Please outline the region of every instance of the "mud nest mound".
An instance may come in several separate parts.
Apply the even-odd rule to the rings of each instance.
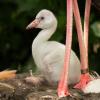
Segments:
[[[58,98],[57,94],[56,87],[53,87],[45,84],[41,84],[37,86],[35,86],[26,82],[25,79],[26,76],[27,78],[28,74],[19,74],[21,75],[17,75],[15,78],[6,80],[1,80],[0,83],[0,100],[100,100],[100,93],[96,94],[92,93],[94,94],[85,94],[81,91],[76,89],[74,89],[70,87],[70,92],[72,95],[71,97],[59,98]]]

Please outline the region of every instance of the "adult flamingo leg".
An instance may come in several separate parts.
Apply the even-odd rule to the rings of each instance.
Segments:
[[[89,20],[91,7],[91,0],[86,0],[85,12],[84,21],[84,41],[86,49],[86,52],[87,56],[86,54],[87,58],[87,64],[88,62],[88,42],[89,28]]]
[[[71,48],[72,36],[72,25],[73,17],[73,13],[72,8],[73,10],[72,4],[72,0],[67,0],[67,28],[65,29],[67,29],[66,33],[67,31],[66,44],[65,59],[64,64],[64,68],[62,72],[61,78],[58,85],[58,96],[60,97],[64,97],[70,95],[69,91],[68,90],[68,70],[70,59]]]
[[[80,82],[76,85],[75,86],[74,88],[77,88],[83,90],[87,84],[91,79],[88,71],[88,28],[89,20],[90,10],[91,0],[86,0],[85,16],[84,30],[84,34],[83,35],[81,20],[78,7],[77,0],[73,0],[74,14],[76,25],[78,36],[80,51],[81,65],[81,73],[82,73],[80,78]],[[87,23],[85,22],[88,21]]]

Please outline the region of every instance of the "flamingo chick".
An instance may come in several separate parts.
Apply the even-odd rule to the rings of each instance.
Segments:
[[[37,37],[34,40],[32,44],[32,53],[33,57],[38,69],[44,77],[49,83],[56,83],[60,80],[60,76],[63,69],[64,62],[65,50],[65,45],[55,41],[48,41],[52,35],[53,35],[56,30],[57,26],[57,20],[53,13],[51,11],[44,9],[37,14],[37,15],[34,21],[33,21],[28,25],[26,29],[37,28],[43,29],[39,32],[39,33]],[[68,72],[68,84],[74,84],[78,82],[79,82],[81,73],[80,70],[80,62],[74,51],[71,50],[70,64]],[[34,82],[34,79],[33,80]]]

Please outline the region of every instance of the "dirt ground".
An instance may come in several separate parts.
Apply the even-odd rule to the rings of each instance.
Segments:
[[[25,79],[26,76],[27,78],[28,74],[19,74],[21,75],[17,75],[17,77],[12,79],[6,80],[1,80],[0,83],[0,100],[100,100],[100,94],[85,94],[81,91],[74,89],[70,87],[70,92],[72,95],[71,97],[59,98],[57,96],[56,88],[45,84],[40,84],[42,85],[35,86],[26,82]]]

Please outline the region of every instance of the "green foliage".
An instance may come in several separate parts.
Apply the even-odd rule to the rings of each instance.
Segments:
[[[32,57],[31,52],[31,45],[33,40],[36,36],[39,30],[34,30],[26,31],[25,29],[28,23],[33,20],[36,14],[42,9],[48,9],[52,11],[54,13],[58,20],[58,27],[56,33],[52,36],[51,40],[54,40],[59,41],[65,43],[66,23],[66,0],[1,0],[0,3],[0,69],[3,69],[11,67],[12,68],[18,68],[19,65],[21,67],[18,69],[23,69],[28,66],[29,65],[27,64],[32,65],[30,61],[33,61],[28,59],[31,57]],[[100,66],[99,60],[97,56],[98,56],[100,50],[99,48],[97,53],[96,54],[93,50],[93,45],[96,43],[100,43],[100,21],[99,17],[100,17],[96,11],[97,10],[93,7],[92,6],[90,21],[90,26],[89,49],[89,53],[90,65],[93,66]],[[74,26],[73,35],[73,49],[78,53],[79,53],[78,46],[77,37],[75,28],[75,24]],[[85,1],[83,0],[84,1],[79,1],[79,4],[82,20],[83,23],[84,15],[84,7]],[[23,67],[24,65],[25,67]]]
[[[94,25],[91,25],[91,27],[95,36],[100,38],[100,21],[97,21],[92,24]]]

